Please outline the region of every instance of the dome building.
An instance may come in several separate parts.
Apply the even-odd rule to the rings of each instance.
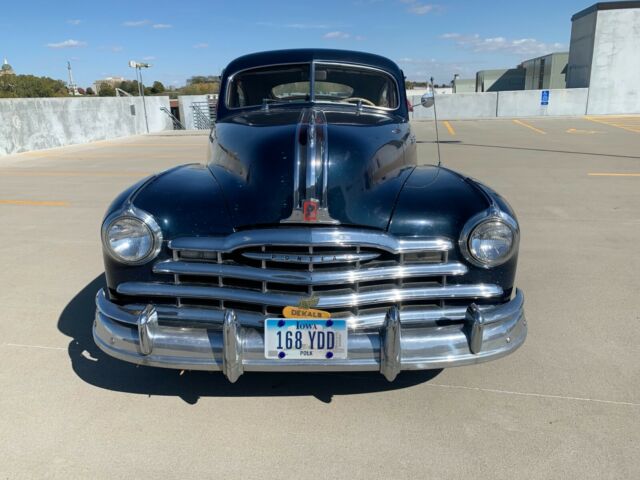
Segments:
[[[5,57],[2,65],[0,68],[0,76],[9,75],[15,75],[15,73],[13,69]]]

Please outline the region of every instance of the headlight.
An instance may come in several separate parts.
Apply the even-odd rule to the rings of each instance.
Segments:
[[[502,264],[509,260],[517,249],[519,237],[519,229],[515,220],[503,212],[489,216],[482,214],[479,218],[475,217],[466,225],[460,240],[461,251],[467,260],[478,266],[486,268],[494,267]]]
[[[138,209],[132,209],[106,220],[103,230],[103,244],[108,253],[116,260],[122,263],[135,265],[145,263],[153,259],[159,253],[162,242],[162,233],[152,216]]]

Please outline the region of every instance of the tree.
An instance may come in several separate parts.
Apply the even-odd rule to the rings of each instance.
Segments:
[[[81,95],[85,95],[86,94],[86,90],[80,87],[77,89],[79,94]]]
[[[159,94],[165,92],[165,86],[159,81],[154,81],[152,86],[151,89],[151,93],[154,94]]]
[[[68,95],[66,84],[59,80],[55,80],[48,77],[39,77],[31,75],[4,75],[0,77],[0,97],[5,98],[19,98],[42,97],[63,97]]]
[[[98,91],[99,96],[104,97],[111,97],[116,96],[115,88],[110,84],[108,83],[102,83],[99,87],[99,93]]]
[[[187,85],[199,84],[206,83],[219,83],[221,77],[212,75],[205,76],[199,75],[201,76],[193,76],[188,79],[187,80]]]
[[[139,95],[139,90],[138,81],[136,80],[131,81],[127,80],[120,82],[118,86],[120,89],[132,95]]]
[[[179,93],[186,95],[193,95],[214,94],[219,93],[219,89],[220,85],[218,82],[209,82],[205,83],[200,83],[190,84],[180,89]]]
[[[94,90],[90,87],[88,87],[87,89],[86,87],[85,94],[88,95],[95,95],[95,94]]]

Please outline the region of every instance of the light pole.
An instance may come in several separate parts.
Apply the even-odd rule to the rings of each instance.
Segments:
[[[131,60],[129,63],[129,67],[136,69],[136,79],[138,83],[139,94],[142,98],[144,113],[146,129],[147,133],[149,133],[149,130],[147,114],[146,103],[144,93],[144,89],[141,70],[143,68],[147,68],[151,67],[151,64],[138,62]]]

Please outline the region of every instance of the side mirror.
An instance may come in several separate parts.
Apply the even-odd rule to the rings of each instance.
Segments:
[[[429,108],[433,106],[434,104],[434,97],[433,90],[431,90],[422,95],[421,100],[421,105],[425,108]]]

